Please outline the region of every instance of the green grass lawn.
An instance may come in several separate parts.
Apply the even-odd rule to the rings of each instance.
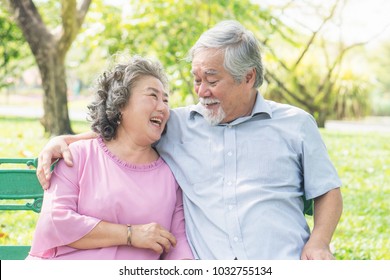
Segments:
[[[375,260],[383,259],[390,260],[390,147],[390,133],[383,133],[361,132],[357,133],[320,130],[323,136],[331,157],[343,181],[342,191],[344,202],[344,211],[340,222],[333,239],[332,244],[337,259],[354,260],[368,259]],[[0,117],[0,157],[35,157],[49,139],[44,137],[43,129],[38,120]],[[0,213],[0,244],[30,244],[32,237],[37,216],[33,213],[25,213],[21,211]],[[77,133],[89,130],[87,122],[73,122],[73,128]],[[310,225],[313,221],[308,218]]]
[[[359,133],[322,131],[323,136],[331,157],[343,181],[342,191],[344,203],[344,209],[342,217],[333,240],[337,259],[369,259],[373,260],[390,259],[390,207],[390,133],[381,133],[363,132]]]

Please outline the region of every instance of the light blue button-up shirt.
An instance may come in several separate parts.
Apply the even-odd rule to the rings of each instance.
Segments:
[[[211,126],[206,122],[202,115],[203,108],[200,104],[172,110],[166,135],[161,139],[157,146],[158,151],[171,168],[179,184],[183,190],[187,235],[196,259],[299,259],[304,245],[308,240],[310,231],[303,213],[303,204],[302,195],[309,199],[319,196],[334,188],[341,186],[341,182],[329,158],[315,121],[311,115],[295,107],[265,100],[259,93],[251,115],[237,119],[231,123]]]

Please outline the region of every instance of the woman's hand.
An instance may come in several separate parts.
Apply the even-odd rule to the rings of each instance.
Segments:
[[[126,225],[120,224],[116,224],[104,221],[101,221],[88,233],[80,239],[67,245],[78,249],[89,249],[109,247],[114,246],[127,245],[127,233],[128,229]],[[152,250],[159,254],[170,251],[171,246],[176,246],[176,238],[162,226],[156,223],[149,223],[151,224],[131,225],[131,246],[133,247]]]
[[[137,225],[132,225],[131,228],[132,233],[131,238],[131,245],[138,248],[143,248],[150,249],[154,251],[159,254],[169,252],[171,246],[176,246],[176,239],[170,232],[160,225],[156,223],[149,223],[151,224]]]

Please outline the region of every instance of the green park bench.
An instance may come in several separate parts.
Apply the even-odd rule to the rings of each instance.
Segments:
[[[41,209],[43,197],[43,190],[36,176],[37,159],[29,158],[0,158],[0,211],[18,211],[22,210],[27,211],[31,211],[39,213]],[[0,260],[21,260],[26,258],[30,249],[30,245],[0,245]],[[6,226],[2,220],[0,218],[0,226]]]

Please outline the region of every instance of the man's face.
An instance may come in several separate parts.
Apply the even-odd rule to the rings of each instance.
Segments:
[[[213,49],[205,49],[195,54],[192,63],[192,73],[194,77],[194,87],[195,91],[199,97],[200,102],[206,110],[205,119],[212,125],[230,122],[240,117],[249,114],[253,105],[253,101],[251,92],[253,84],[249,83],[246,77],[238,84],[229,73],[225,69],[223,65],[224,59],[224,54],[220,51]]]

